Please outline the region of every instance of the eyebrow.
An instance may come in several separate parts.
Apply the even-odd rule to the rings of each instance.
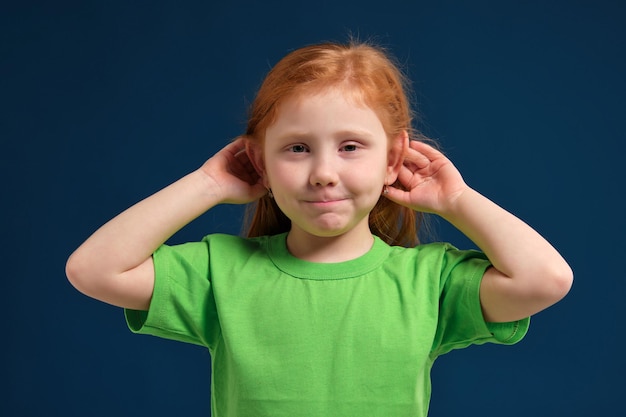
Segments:
[[[345,129],[333,133],[333,137],[344,139],[342,138],[346,138],[355,137],[369,139],[374,136],[371,132],[367,130],[357,129]],[[293,130],[295,131],[288,131],[281,135],[276,138],[279,140],[283,140],[292,139],[303,140],[310,139],[316,136],[309,132],[299,131]]]

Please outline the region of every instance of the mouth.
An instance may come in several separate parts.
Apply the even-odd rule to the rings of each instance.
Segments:
[[[346,200],[346,198],[322,198],[324,199],[319,199],[305,200],[305,203],[313,207],[320,209],[330,208],[340,204]]]

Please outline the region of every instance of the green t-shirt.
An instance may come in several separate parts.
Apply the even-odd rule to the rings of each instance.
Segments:
[[[127,323],[132,331],[202,345],[210,350],[212,361],[212,413],[213,417],[378,416],[426,416],[431,392],[430,371],[436,357],[453,349],[489,342],[511,344],[521,340],[528,329],[530,319],[509,323],[484,323],[479,300],[480,281],[489,263],[481,252],[461,251],[442,243],[423,245],[413,248],[391,247],[377,238],[371,250],[361,257],[347,262],[328,264],[312,263],[293,257],[286,248],[286,235],[248,239],[218,234],[207,236],[203,241],[174,246],[163,246],[154,253],[155,286],[149,312],[126,310]]]

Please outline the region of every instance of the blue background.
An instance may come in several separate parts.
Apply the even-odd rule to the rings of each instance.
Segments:
[[[535,316],[527,339],[514,347],[488,346],[473,347],[445,355],[435,364],[431,416],[563,416],[622,415],[626,367],[623,351],[625,279],[620,266],[624,258],[624,150],[626,9],[621,1],[327,1],[295,2],[246,0],[226,2],[104,1],[15,2],[0,8],[0,118],[2,198],[2,285],[0,311],[4,322],[0,414],[4,416],[63,416],[210,415],[209,354],[202,348],[129,333],[120,310],[76,293],[64,277],[64,263],[71,252],[97,227],[122,210],[192,170],[244,129],[247,107],[267,70],[291,49],[325,40],[346,40],[349,33],[386,45],[402,61],[414,83],[423,132],[438,140],[472,186],[525,220],[547,237],[570,262],[575,272],[575,285],[566,300]],[[174,236],[172,243],[198,239],[211,231],[238,233],[242,207],[226,206],[212,210]],[[438,236],[464,248],[472,245],[441,221]]]

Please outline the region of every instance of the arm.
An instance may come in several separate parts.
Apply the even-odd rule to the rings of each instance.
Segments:
[[[570,267],[557,251],[538,233],[522,221],[466,185],[458,171],[444,155],[423,142],[411,141],[403,167],[399,174],[399,180],[409,191],[390,189],[387,196],[394,201],[420,211],[435,213],[447,220],[467,236],[486,254],[493,266],[486,271],[481,284],[480,297],[484,316],[487,321],[498,322],[518,320],[543,310],[563,298],[570,289],[573,279]]]
[[[101,227],[76,250],[67,261],[66,272],[69,280],[78,290],[91,297],[121,307],[146,310],[149,306],[154,285],[154,269],[152,261],[152,253],[178,230],[214,206],[221,203],[246,203],[260,197],[266,192],[245,153],[243,139],[240,138],[227,146],[206,162],[202,167],[126,210]]]

